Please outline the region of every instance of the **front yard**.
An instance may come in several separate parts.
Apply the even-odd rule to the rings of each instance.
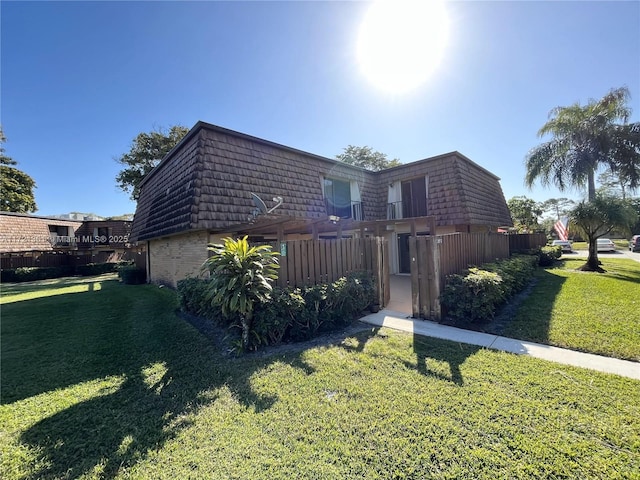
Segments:
[[[2,384],[0,412],[0,478],[236,478],[240,479],[321,478],[637,478],[640,471],[640,382],[629,379],[444,341],[420,338],[383,329],[367,330],[334,343],[313,347],[302,344],[291,350],[232,357],[221,352],[187,323],[175,315],[175,292],[151,286],[125,286],[108,276],[81,281],[71,279],[2,288]]]
[[[539,269],[536,274],[537,283],[531,294],[523,303],[514,317],[501,332],[505,336],[630,360],[640,361],[640,263],[626,259],[601,258],[606,274],[594,274],[575,270],[584,264],[585,259],[571,259],[567,257],[557,268]]]

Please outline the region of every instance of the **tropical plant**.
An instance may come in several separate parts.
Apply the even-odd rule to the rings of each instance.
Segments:
[[[572,225],[588,242],[588,258],[586,264],[580,268],[584,271],[604,272],[598,259],[597,246],[597,239],[615,230],[628,231],[637,219],[637,215],[629,203],[618,198],[596,195],[595,200],[580,202],[573,210],[570,215]]]
[[[627,124],[631,111],[627,104],[630,94],[626,87],[612,90],[600,100],[590,100],[584,107],[577,103],[567,107],[556,107],[549,113],[549,119],[538,132],[539,136],[551,135],[552,139],[530,150],[526,158],[526,169],[525,184],[530,187],[539,179],[543,185],[555,184],[562,192],[569,187],[587,187],[588,199],[592,201],[596,197],[595,174],[599,167],[605,167],[616,175],[632,189],[640,186],[640,123]]]
[[[206,299],[213,306],[219,307],[224,316],[239,315],[242,329],[242,347],[245,351],[249,345],[249,333],[251,329],[254,307],[257,302],[264,302],[268,300],[272,289],[272,282],[277,279],[277,271],[279,267],[277,257],[278,253],[271,250],[271,246],[266,245],[256,246],[250,246],[246,236],[241,239],[224,238],[222,244],[209,244],[208,249],[212,254],[203,264],[203,270],[209,273],[210,277],[207,287]]]

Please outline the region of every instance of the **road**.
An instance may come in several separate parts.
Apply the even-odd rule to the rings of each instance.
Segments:
[[[598,255],[599,258],[629,258],[638,262],[640,262],[640,252],[632,252],[627,249],[625,250],[620,249],[613,253],[614,252],[609,253],[599,252]],[[580,258],[587,258],[588,254],[588,250],[577,250],[570,254],[563,254],[564,258],[569,258],[573,257]]]

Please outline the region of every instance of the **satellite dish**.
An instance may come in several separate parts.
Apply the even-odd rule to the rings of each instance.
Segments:
[[[267,214],[268,210],[266,205],[262,199],[256,194],[252,192],[251,191],[251,196],[254,203],[258,211],[257,213]]]
[[[276,202],[276,205],[269,209],[264,202],[256,193],[250,192],[254,204],[256,208],[253,213],[254,218],[261,214],[269,214],[278,208],[283,204],[283,199],[280,195],[273,198],[273,201]]]

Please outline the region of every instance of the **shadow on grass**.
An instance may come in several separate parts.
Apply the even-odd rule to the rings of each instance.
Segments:
[[[35,423],[22,433],[20,441],[39,453],[35,470],[28,478],[76,478],[88,473],[109,479],[143,459],[150,451],[155,451],[189,425],[191,414],[215,401],[221,394],[230,395],[243,406],[259,412],[270,408],[276,400],[274,396],[257,394],[251,386],[251,376],[277,359],[255,357],[238,359],[225,357],[185,321],[175,316],[175,293],[151,286],[133,287],[115,283],[97,292],[89,292],[24,302],[3,319],[3,342],[16,343],[6,351],[3,347],[3,401],[15,402],[39,394],[47,395],[48,408],[58,412]],[[116,390],[94,391],[85,382],[102,379],[108,376],[123,378]],[[298,354],[276,358],[310,374],[314,371]],[[87,399],[66,407],[70,395],[54,390],[74,387],[73,394]],[[51,315],[53,305],[58,315]]]
[[[464,379],[460,370],[460,366],[471,356],[481,350],[481,347],[467,344],[457,343],[430,338],[415,334],[413,336],[413,349],[416,356],[416,364],[415,368],[422,374],[436,377],[442,380],[449,381],[461,386],[464,385]],[[431,366],[435,362],[445,362],[449,364],[450,375],[442,374],[435,365]],[[413,365],[405,362],[405,366],[412,367]]]
[[[487,329],[493,333],[510,337],[544,343],[549,343],[549,333],[555,301],[567,278],[553,274],[553,270],[538,269],[536,276],[536,283],[532,290],[526,297],[521,299],[511,308],[507,305],[507,315],[501,314],[500,323],[497,329],[493,328]]]
[[[407,368],[414,369],[425,375],[431,376],[460,385],[465,383],[459,367],[471,356],[481,349],[477,346],[452,342],[413,334],[413,351],[416,357],[415,363],[406,361],[402,362]],[[380,332],[380,327],[375,327],[359,333],[353,337],[355,344],[341,344],[341,348],[355,352],[362,352],[369,341],[373,338],[383,336]],[[449,365],[450,375],[442,373],[436,364],[444,362]]]

